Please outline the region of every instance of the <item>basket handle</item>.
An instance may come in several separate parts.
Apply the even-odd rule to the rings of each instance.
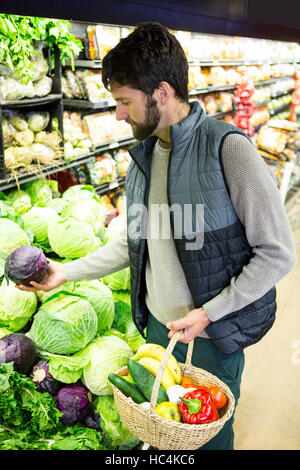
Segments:
[[[158,370],[154,383],[151,397],[150,406],[150,410],[154,411],[157,403],[158,393],[161,382],[162,377],[164,372],[169,358],[172,353],[175,346],[181,335],[184,330],[177,330],[174,334],[169,343],[165,351]],[[194,339],[188,345],[188,347],[185,364],[186,368],[191,367],[191,362],[194,344]]]

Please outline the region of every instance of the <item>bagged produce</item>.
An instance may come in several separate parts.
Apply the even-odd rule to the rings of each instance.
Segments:
[[[30,80],[25,84],[20,81],[21,80],[16,79],[11,76],[1,77],[0,84],[0,91],[2,100],[7,101],[16,101],[20,100],[24,98],[34,98],[35,94],[33,82]]]
[[[17,111],[9,110],[5,110],[3,114],[4,114],[5,118],[8,119],[9,123],[14,126],[15,129],[19,131],[26,131],[28,128],[28,124],[26,119],[24,115],[21,113]]]
[[[28,126],[30,130],[31,130],[36,133],[44,130],[47,126],[49,122],[50,118],[50,114],[47,112],[37,112],[33,111],[28,113],[27,114]]]
[[[43,97],[47,95],[51,92],[52,86],[53,81],[51,77],[46,76],[34,83],[34,89],[35,95],[39,97]]]
[[[32,81],[35,82],[40,80],[45,77],[45,76],[48,72],[49,67],[47,62],[45,58],[44,57],[42,49],[42,45],[34,49],[34,53],[32,54],[31,63],[33,68]]]

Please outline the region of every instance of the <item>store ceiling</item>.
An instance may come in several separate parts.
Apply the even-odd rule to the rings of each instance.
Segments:
[[[60,18],[91,23],[103,23],[123,25],[134,25],[141,21],[157,21],[173,29],[216,34],[233,35],[293,41],[300,42],[300,21],[299,0],[285,0],[284,3],[271,0],[183,0],[179,1],[171,0],[111,0],[103,2],[99,0],[90,0],[84,3],[80,0],[73,0],[69,2],[42,2],[35,0],[26,1],[22,0],[1,0],[0,9],[2,13],[8,13],[33,16]]]

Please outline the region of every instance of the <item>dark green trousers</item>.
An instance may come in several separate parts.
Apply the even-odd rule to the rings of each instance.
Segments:
[[[192,364],[205,370],[215,375],[230,387],[236,401],[236,405],[240,394],[240,388],[241,378],[244,366],[244,352],[240,351],[227,356],[223,355],[214,345],[209,339],[196,337],[194,341],[194,346],[192,360]],[[222,429],[216,436],[198,450],[234,450],[234,434],[233,429],[234,413],[230,420],[227,421]],[[150,314],[148,319],[147,330],[147,342],[159,344],[166,347],[170,341],[167,335],[169,331],[164,325],[159,322]],[[174,355],[178,361],[184,363],[186,358],[187,349],[187,345],[179,342],[177,342],[173,352]]]

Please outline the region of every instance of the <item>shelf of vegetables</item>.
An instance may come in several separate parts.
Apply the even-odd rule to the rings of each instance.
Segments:
[[[29,31],[33,40],[28,42],[25,56],[27,67],[24,79],[31,81],[34,88],[37,70],[52,76],[53,83],[51,92],[42,97],[34,98],[30,86],[19,83],[18,90],[26,87],[14,101],[11,95],[2,102],[2,107],[12,111],[17,109],[24,114],[30,109],[38,107],[43,110],[56,108],[54,115],[59,125],[54,124],[55,132],[59,131],[61,139],[58,152],[50,146],[48,140],[41,142],[32,141],[22,156],[19,141],[4,151],[8,154],[7,165],[1,156],[0,189],[5,190],[32,180],[37,177],[55,174],[59,171],[69,169],[91,160],[102,152],[115,149],[135,143],[131,133],[130,126],[125,123],[116,123],[113,110],[116,104],[103,85],[101,71],[103,55],[111,48],[119,36],[128,34],[130,28],[107,27],[102,25],[92,26],[79,25],[86,35],[85,41],[87,47],[84,53],[82,42],[69,32],[70,23],[66,21],[16,17],[12,15],[0,15],[0,20],[12,23],[10,42],[17,37],[14,30]],[[275,86],[286,83],[292,75],[296,62],[294,53],[287,51],[286,59],[262,59],[244,58],[239,55],[225,61],[220,58],[204,59],[196,59],[195,52],[188,58],[190,63],[189,90],[190,96],[204,102],[204,109],[210,116],[232,122],[235,111],[232,93],[226,93],[235,90],[241,75],[247,69],[258,90],[264,85]],[[263,109],[253,115],[253,124],[255,128],[267,119],[268,110]],[[5,84],[0,87],[6,94],[11,89],[7,84],[7,77],[3,76]],[[92,34],[97,37],[94,43],[86,40]],[[16,57],[12,54],[11,61],[13,66],[17,67]],[[269,116],[279,112],[275,107],[270,110]],[[91,49],[91,43],[96,50],[87,54],[87,48]],[[43,132],[53,133],[50,125]],[[103,185],[97,192],[104,192],[107,186]],[[56,49],[57,53],[53,59],[51,48]],[[13,139],[13,132],[7,136]],[[6,56],[3,50],[1,58]],[[40,56],[43,49],[44,57]],[[47,70],[44,62],[48,63]]]
[[[47,262],[40,249],[45,253],[48,259],[62,263],[84,256],[115,237],[122,222],[122,216],[115,217],[106,228],[105,223],[106,208],[104,203],[91,185],[77,185],[71,187],[57,197],[56,186],[43,178],[28,183],[21,193],[14,191],[1,199],[0,241],[0,412],[2,417],[0,425],[0,449],[132,449],[140,443],[121,422],[115,406],[108,375],[126,364],[144,339],[134,325],[131,314],[130,285],[129,267],[94,281],[66,282],[61,286],[50,291],[25,292],[16,288],[12,279],[25,283],[28,277],[32,278]],[[35,259],[34,268],[26,268],[26,272],[21,267],[25,255]],[[60,322],[56,320],[59,313]]]

